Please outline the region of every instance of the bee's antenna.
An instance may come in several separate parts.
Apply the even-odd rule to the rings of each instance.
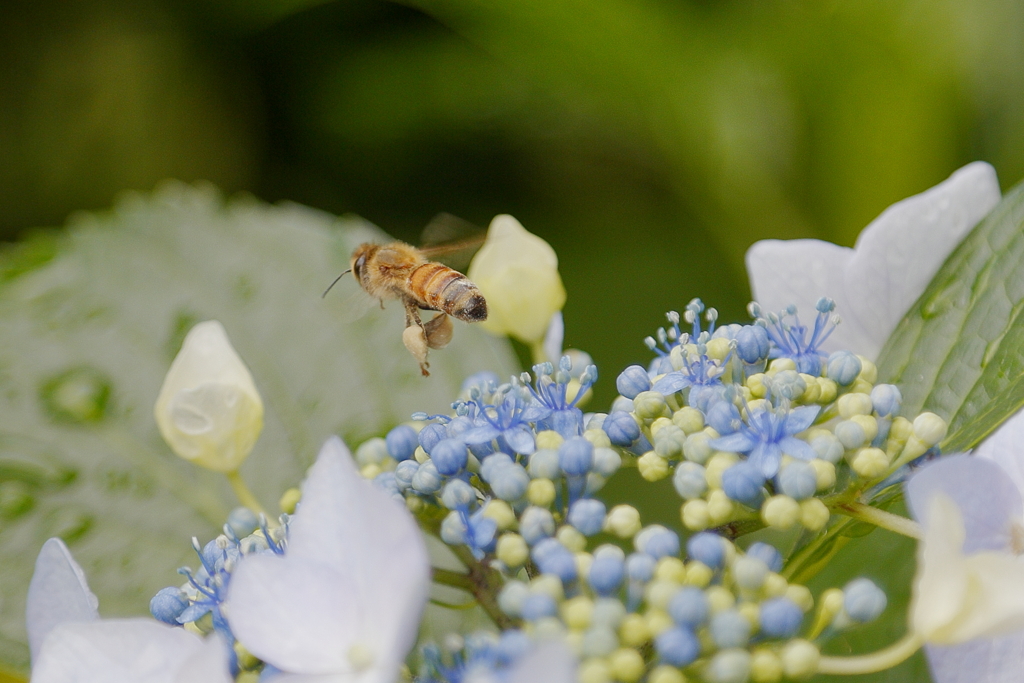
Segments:
[[[351,268],[342,272],[328,287],[322,294],[322,298],[325,298],[328,292],[332,289],[334,285],[338,283],[343,276],[351,272]]]

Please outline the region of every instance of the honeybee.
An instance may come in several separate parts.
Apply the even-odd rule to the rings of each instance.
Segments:
[[[484,321],[487,317],[487,304],[478,287],[463,274],[445,265],[428,260],[427,256],[442,250],[421,250],[402,242],[397,241],[383,245],[364,243],[357,247],[351,255],[351,272],[362,289],[369,295],[379,300],[383,309],[384,300],[399,299],[405,308],[406,328],[403,334],[403,343],[418,362],[423,376],[429,376],[428,348],[441,349],[450,342],[453,330],[449,315],[469,323]],[[423,323],[420,317],[420,310],[439,312],[431,319]],[[343,272],[325,293],[342,277]]]

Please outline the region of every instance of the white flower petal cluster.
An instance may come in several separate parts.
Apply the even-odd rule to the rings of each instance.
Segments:
[[[874,360],[895,327],[931,281],[938,269],[971,229],[994,208],[1002,196],[994,169],[988,163],[976,162],[959,169],[949,179],[924,192],[890,206],[861,232],[853,249],[814,239],[766,240],[755,243],[747,252],[746,263],[754,298],[766,311],[777,312],[794,303],[800,313],[810,316],[819,297],[833,298],[843,322],[823,346],[826,350],[851,349]]]
[[[101,620],[98,615],[96,598],[89,590],[83,573],[62,541],[50,538],[41,550],[28,594],[27,621],[33,666],[32,683],[224,683],[230,683],[226,644],[216,635],[204,640],[182,629],[162,624],[152,619],[121,619]]]
[[[231,344],[222,323],[212,320],[197,324],[186,336],[181,349],[171,365],[155,405],[155,418],[162,436],[177,455],[198,465],[220,472],[235,472],[252,450],[262,430],[264,408],[251,374]]]
[[[229,590],[226,610],[233,633],[254,655],[287,674],[281,681],[328,681],[370,683],[390,683],[397,678],[402,661],[415,643],[421,614],[427,600],[430,582],[429,559],[422,535],[411,514],[384,491],[360,476],[349,450],[334,436],[324,445],[303,486],[301,504],[291,520],[287,550],[284,556],[263,555],[250,557],[236,568]]]

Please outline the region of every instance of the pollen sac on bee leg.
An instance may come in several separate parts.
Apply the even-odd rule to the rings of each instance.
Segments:
[[[453,326],[450,317],[444,313],[440,313],[424,324],[426,342],[429,348],[436,349],[444,348],[451,341],[453,333]]]
[[[413,356],[419,362],[421,373],[425,376],[429,376],[427,359],[428,347],[428,342],[423,327],[417,324],[413,324],[406,328],[403,333],[403,342],[405,346]]]

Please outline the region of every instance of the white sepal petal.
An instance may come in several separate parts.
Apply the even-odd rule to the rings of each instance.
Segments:
[[[1024,629],[1024,564],[1008,549],[1000,552],[986,551],[964,556],[962,552],[964,540],[964,524],[956,504],[944,494],[936,493],[929,506],[928,525],[920,542],[918,554],[918,573],[915,581],[910,612],[911,627],[929,643],[944,645],[963,643],[974,639],[1003,635]]]
[[[202,639],[181,629],[162,624],[150,619],[125,619],[121,620],[105,620],[88,623],[63,623],[52,630],[41,647],[38,659],[33,668],[32,683],[179,683],[185,679],[178,675],[187,672],[189,681],[197,683],[230,683],[225,645],[217,637],[204,644]]]
[[[576,683],[576,674],[577,664],[575,656],[565,643],[558,641],[551,641],[540,644],[514,666],[509,675],[509,683],[536,683],[540,681],[547,683]]]
[[[73,558],[63,541],[55,537],[45,542],[37,558],[34,572],[28,591],[26,614],[27,628],[32,660],[36,661],[45,638],[57,624],[67,622],[89,622],[98,619],[96,596],[90,591],[83,571]]]
[[[288,547],[284,558],[265,557],[249,558],[237,567],[228,593],[228,617],[235,635],[257,655],[288,673],[322,675],[358,675],[359,683],[388,683],[396,678],[399,666],[414,643],[430,583],[429,561],[423,538],[415,521],[405,508],[360,475],[351,456],[340,439],[333,437],[324,445],[304,484],[301,502],[291,522]],[[369,654],[370,664],[356,672],[354,652]],[[301,637],[291,635],[297,629]]]
[[[1000,191],[994,168],[983,162],[976,162],[959,169],[949,179],[924,192],[890,206],[862,231],[853,250],[817,240],[768,240],[756,243],[747,251],[747,267],[755,300],[769,311],[777,312],[794,303],[808,319],[819,296],[834,298],[843,321],[823,347],[828,350],[848,348],[874,359],[909,307],[918,299],[942,264],[973,227],[999,203]]]

